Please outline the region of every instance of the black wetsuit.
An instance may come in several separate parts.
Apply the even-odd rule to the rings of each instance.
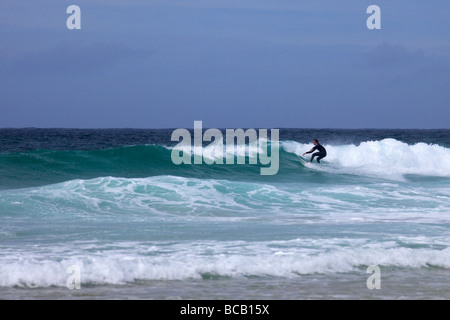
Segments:
[[[312,157],[311,158],[311,162],[313,161],[316,156],[317,158],[317,162],[320,163],[320,160],[325,157],[326,157],[327,153],[325,148],[321,145],[319,143],[313,147],[311,151],[305,153],[310,153],[316,150],[318,150],[318,152],[313,153]]]

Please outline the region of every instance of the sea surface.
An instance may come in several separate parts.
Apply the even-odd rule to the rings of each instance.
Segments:
[[[450,130],[386,130],[280,129],[279,170],[275,176],[260,175],[261,165],[173,164],[171,155],[176,143],[171,141],[172,129],[156,130],[121,129],[0,129],[0,299],[450,299]],[[314,138],[319,139],[329,153],[320,164],[302,165],[297,156],[310,149]],[[258,146],[248,145],[248,159],[258,153]],[[376,276],[380,288],[369,289],[367,282],[375,283],[371,276]],[[369,266],[377,266],[380,272],[371,274]]]

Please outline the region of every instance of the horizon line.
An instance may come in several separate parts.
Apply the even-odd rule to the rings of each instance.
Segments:
[[[338,127],[269,127],[271,128],[263,127],[233,127],[235,128],[227,127],[229,128],[223,127],[222,128],[216,127],[203,127],[203,129],[218,129],[222,130],[231,129],[282,129],[286,130],[289,129],[312,130],[450,130],[450,128],[411,128],[391,127],[387,128],[365,127],[352,128]],[[156,127],[154,128],[150,127],[144,128],[146,127],[37,127],[31,126],[29,127],[0,127],[0,130],[22,130],[26,129],[49,130],[171,130],[180,129],[180,127]],[[185,129],[194,129],[194,127],[182,127]]]

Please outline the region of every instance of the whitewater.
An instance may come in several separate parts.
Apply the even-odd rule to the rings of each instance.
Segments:
[[[171,160],[170,130],[127,130],[1,129],[0,181],[0,298],[81,298],[85,295],[98,298],[140,298],[163,299],[186,298],[290,299],[309,298],[410,298],[449,299],[450,286],[447,281],[450,271],[450,130],[431,131],[385,130],[322,130],[286,129],[281,131],[279,148],[280,168],[276,176],[260,176],[260,164],[230,165],[175,165]],[[329,153],[322,164],[302,165],[297,156],[310,149],[312,137],[319,137]],[[382,290],[369,290],[366,285],[368,266],[380,266],[382,278]],[[81,290],[71,290],[67,287],[68,269],[74,265],[81,271]],[[257,157],[257,146],[245,146],[248,157]],[[204,151],[192,149],[193,154]]]

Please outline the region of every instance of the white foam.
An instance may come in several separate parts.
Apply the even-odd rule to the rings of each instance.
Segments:
[[[248,164],[251,158],[252,161],[256,161],[259,154],[267,154],[267,144],[269,140],[261,138],[258,138],[258,140],[252,143],[247,143],[244,145],[240,144],[236,144],[228,148],[224,139],[223,143],[223,147],[216,153],[214,148],[205,147],[193,146],[181,146],[167,147],[167,149],[172,150],[177,150],[186,154],[198,156],[202,156],[204,158],[212,161],[223,160],[232,155],[232,156],[245,155],[245,160]]]
[[[106,177],[89,180],[74,180],[63,183],[30,189],[4,191],[0,193],[0,202],[4,207],[6,212],[37,216],[53,214],[69,219],[73,217],[80,219],[104,221],[109,218],[115,221],[127,216],[148,220],[151,216],[164,219],[172,217],[190,219],[194,217],[204,220],[210,219],[232,221],[253,218],[261,218],[284,224],[302,218],[301,223],[319,223],[330,220],[337,222],[355,218],[366,221],[402,221],[406,219],[417,222],[443,223],[449,220],[449,190],[444,186],[419,186],[413,187],[400,183],[373,183],[365,185],[309,185],[305,188],[305,184],[273,184],[207,179],[200,179],[169,176],[158,176],[146,178],[124,178]],[[19,199],[23,204],[19,206],[10,204]]]
[[[33,252],[24,247],[19,253],[0,254],[0,287],[22,286],[31,287],[65,286],[68,278],[67,267],[75,265],[81,269],[81,284],[122,284],[139,280],[173,280],[200,279],[206,275],[212,275],[237,278],[251,276],[285,277],[289,278],[318,273],[327,274],[353,272],[365,266],[372,265],[408,268],[425,268],[432,266],[450,269],[450,247],[442,250],[427,248],[415,249],[397,246],[394,241],[379,243],[366,243],[361,240],[320,240],[320,250],[316,239],[297,239],[292,241],[251,243],[239,242],[211,242],[184,244],[145,245],[138,243],[126,243],[127,250],[119,248],[104,251],[99,248],[94,251],[91,245],[89,251],[79,247],[62,251],[57,248],[47,248],[47,252]],[[151,253],[146,247],[153,248]]]
[[[373,141],[363,142],[359,145],[324,145],[327,150],[327,157],[322,161],[330,166],[323,166],[322,169],[332,171],[339,173],[346,173],[369,176],[377,176],[390,179],[397,179],[405,175],[416,175],[440,177],[450,177],[450,149],[437,145],[432,145],[421,143],[410,145],[394,139],[386,139],[379,141]],[[310,149],[311,145],[290,141],[281,143],[283,147],[286,151],[300,155]]]

